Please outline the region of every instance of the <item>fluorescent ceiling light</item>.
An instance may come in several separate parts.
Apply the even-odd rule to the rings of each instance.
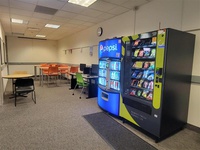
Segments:
[[[46,24],[45,27],[54,28],[59,28],[60,26],[61,25],[48,24]]]
[[[29,22],[24,20],[11,18],[11,22],[14,23],[25,24],[29,24],[27,23]]]
[[[43,38],[47,36],[43,35],[36,35],[36,37],[40,37]]]
[[[79,5],[86,7],[90,6],[92,4],[96,1],[98,0],[70,0],[67,2]]]

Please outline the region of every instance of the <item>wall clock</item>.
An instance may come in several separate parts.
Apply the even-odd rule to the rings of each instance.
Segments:
[[[97,36],[101,36],[103,33],[103,28],[101,27],[100,26],[97,30]]]

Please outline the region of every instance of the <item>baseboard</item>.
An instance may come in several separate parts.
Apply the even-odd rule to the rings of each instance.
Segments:
[[[187,123],[186,128],[196,132],[200,134],[200,127],[195,126],[190,124],[188,124]]]

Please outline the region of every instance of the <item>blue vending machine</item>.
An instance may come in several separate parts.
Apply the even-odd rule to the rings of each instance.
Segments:
[[[122,49],[121,42],[121,38],[113,38],[115,39],[110,39],[102,41],[99,42],[99,48],[98,46],[99,52],[99,71],[98,90],[98,105],[104,110],[108,112],[117,116],[119,116],[120,93],[121,69],[121,61],[122,55],[121,51]]]

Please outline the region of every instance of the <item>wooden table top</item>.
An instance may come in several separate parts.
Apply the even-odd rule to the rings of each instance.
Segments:
[[[12,74],[8,75],[2,76],[2,78],[12,79],[23,78],[31,77],[34,75],[28,74]]]

